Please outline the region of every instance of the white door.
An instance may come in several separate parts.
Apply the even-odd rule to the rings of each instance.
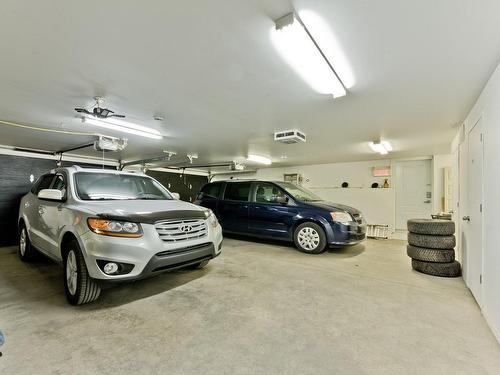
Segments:
[[[464,253],[464,257],[467,261],[467,270],[465,275],[466,283],[480,306],[482,301],[482,260],[483,256],[482,252],[483,234],[482,206],[483,186],[483,153],[482,130],[482,121],[480,119],[471,130],[468,135],[467,193],[467,200],[468,202],[463,219],[465,221],[463,227],[465,240]]]
[[[462,263],[462,273],[465,280],[467,271],[466,266],[466,262],[464,262],[466,251],[466,245],[464,227],[467,223],[462,220],[462,216],[467,214],[467,170],[467,142],[464,140],[460,145],[458,151],[458,165],[457,169],[459,174],[458,179],[458,196],[457,215],[454,216],[454,220],[456,224],[456,229],[457,243],[455,256],[458,261]]]
[[[432,211],[432,193],[431,164],[431,160],[420,160],[416,161],[396,162],[396,229],[406,230],[407,226],[407,220],[417,218],[430,218]]]

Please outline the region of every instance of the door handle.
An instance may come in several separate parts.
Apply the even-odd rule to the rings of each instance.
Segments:
[[[431,203],[431,200],[425,200],[424,203]]]
[[[465,216],[461,219],[463,219],[463,221],[467,221],[470,222],[470,216]]]
[[[43,214],[44,212],[43,206],[42,208],[41,206],[38,208],[38,212],[39,214]]]

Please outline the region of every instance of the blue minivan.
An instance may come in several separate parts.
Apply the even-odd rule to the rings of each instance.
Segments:
[[[293,241],[298,249],[303,252],[315,254],[323,252],[327,247],[336,247],[356,244],[364,240],[366,236],[366,224],[360,211],[354,208],[339,204],[326,202],[308,190],[289,182],[249,180],[229,180],[209,183],[204,186],[198,195],[195,203],[212,210],[216,215],[222,226],[224,232],[241,234],[274,239]]]

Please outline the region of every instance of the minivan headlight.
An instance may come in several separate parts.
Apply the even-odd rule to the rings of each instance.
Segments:
[[[112,236],[116,237],[120,237],[137,238],[142,237],[143,233],[141,226],[137,223],[117,221],[97,218],[88,218],[87,223],[90,229],[95,233],[102,235]]]
[[[204,210],[205,216],[205,218],[209,221],[210,225],[214,228],[216,228],[218,224],[218,222],[217,218],[211,209],[206,209],[208,210]]]
[[[348,223],[354,221],[352,217],[349,213],[345,212],[331,212],[330,214],[331,216],[333,221],[343,223]]]

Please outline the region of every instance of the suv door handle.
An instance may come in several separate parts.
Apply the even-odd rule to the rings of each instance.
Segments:
[[[470,216],[465,216],[461,219],[464,221],[466,221],[470,222]]]
[[[38,208],[38,212],[39,214],[43,214],[44,212],[43,206],[42,208],[41,206]]]

